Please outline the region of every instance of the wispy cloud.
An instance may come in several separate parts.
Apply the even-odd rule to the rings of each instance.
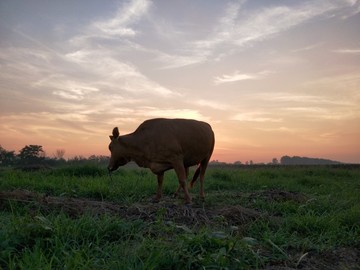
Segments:
[[[356,49],[342,49],[334,50],[333,52],[341,54],[357,55],[360,55],[360,48]]]
[[[214,54],[214,50],[221,44],[226,43],[233,38],[233,30],[237,27],[236,22],[238,15],[238,13],[245,1],[240,1],[236,3],[229,3],[225,8],[223,16],[219,18],[217,22],[213,31],[208,38],[199,40],[189,41],[179,45],[182,45],[181,51],[186,53],[181,53],[163,54],[159,56],[158,60],[164,63],[164,68],[177,68],[204,62],[208,60]]]
[[[337,91],[342,89],[343,91],[341,96],[342,98],[346,97],[348,98],[350,97],[352,101],[359,100],[360,98],[360,94],[358,90],[358,86],[360,81],[360,73],[355,70],[353,72],[340,74],[333,76],[326,76],[322,77],[309,81],[303,83],[304,88],[324,89],[328,89],[330,88]]]
[[[151,79],[139,70],[140,69],[130,61],[125,61],[121,55],[121,51],[124,50],[133,54],[139,51],[148,54],[152,54],[156,52],[140,44],[129,41],[132,37],[141,33],[136,28],[136,24],[148,15],[152,2],[148,0],[132,0],[124,3],[115,13],[112,17],[102,20],[97,20],[93,22],[80,34],[74,37],[70,41],[70,46],[75,49],[65,55],[66,60],[75,64],[86,74],[91,78],[92,84],[96,87],[102,87],[102,91],[126,91],[135,95],[145,95],[150,96],[154,95],[163,97],[178,96],[179,94],[165,87]],[[112,39],[112,43],[108,43],[107,39]]]
[[[283,132],[290,133],[294,133],[298,131],[297,129],[296,131],[296,129],[282,126],[281,127],[277,127],[271,128],[259,127],[255,129],[265,132],[272,132],[270,133],[276,132],[280,132],[285,133]]]
[[[239,12],[241,8],[245,1],[234,3],[229,3],[225,9],[224,15],[219,19],[217,24],[214,29],[212,34],[206,39],[196,41],[192,43],[193,47],[194,45],[196,49],[208,51],[208,54],[211,54],[214,49],[219,45],[233,40],[237,32],[236,28],[238,27],[237,22],[238,24],[238,18]]]
[[[205,62],[211,60],[220,58],[272,37],[300,25],[310,21],[319,16],[341,16],[341,12],[338,15],[337,12],[350,7],[354,5],[353,1],[318,1],[304,2],[299,2],[300,4],[292,6],[273,6],[253,11],[246,6],[246,1],[233,2],[228,4],[224,11],[222,16],[218,19],[210,34],[206,38],[192,41],[186,44],[183,49],[187,54],[173,54],[168,57],[161,57],[160,60],[166,63],[166,68],[173,68]],[[306,47],[301,50],[309,50],[315,47]],[[219,48],[224,48],[228,51],[226,53]]]
[[[48,46],[47,46],[42,42],[31,36],[25,33],[19,29],[18,28],[14,28],[13,31],[14,32],[22,37],[27,40],[31,42],[37,46],[37,47],[42,49],[55,55],[59,55],[58,52]]]
[[[47,77],[40,79],[31,85],[36,88],[41,88],[51,90],[53,94],[66,99],[75,100],[82,100],[88,94],[99,91],[99,89],[88,84],[80,81],[76,81],[72,80],[66,76],[61,74],[52,74]]]
[[[234,115],[231,119],[232,120],[240,121],[245,122],[282,122],[282,118],[276,117],[272,117],[269,113],[263,112],[247,112],[245,113],[238,113]]]
[[[155,82],[144,75],[132,64],[117,60],[111,49],[102,49],[100,50],[95,48],[90,50],[80,50],[67,55],[67,58],[71,61],[76,63],[84,70],[91,66],[91,72],[98,78],[98,82],[106,81],[108,87],[110,84],[113,89],[124,90],[135,94],[138,93],[146,93],[149,95],[159,95],[164,97],[178,94]]]
[[[82,47],[91,44],[92,40],[96,41],[103,40],[112,39],[119,40],[123,38],[132,38],[136,36],[139,32],[134,26],[137,22],[141,20],[147,13],[151,5],[151,1],[147,0],[133,0],[124,2],[122,6],[116,11],[114,15],[109,18],[105,19],[99,19],[92,22],[86,27],[80,35],[75,36],[70,39],[70,43]]]
[[[264,93],[256,95],[255,93],[252,98],[259,100],[270,101],[274,103],[283,104],[296,104],[296,106],[299,104],[319,104],[327,106],[354,106],[354,102],[343,97],[345,99],[334,98],[332,99],[328,96],[321,94],[315,95],[305,94],[299,95],[301,94],[296,94],[277,92],[279,93]]]
[[[170,54],[162,52],[158,52],[157,55],[157,60],[163,63],[161,70],[162,69],[169,69],[183,67],[195,64],[201,63],[205,61],[206,61],[208,54],[205,50],[200,52],[191,53],[191,55],[184,55]]]
[[[257,79],[257,77],[253,75],[245,74],[240,74],[242,73],[235,72],[235,73],[228,75],[224,75],[217,77],[216,76],[214,80],[215,84],[219,84],[231,82],[247,80],[252,80]]]
[[[323,43],[315,43],[317,44],[313,44],[303,47],[292,50],[293,53],[308,51],[312,50],[319,47],[323,45]]]
[[[228,110],[229,108],[229,106],[225,104],[223,104],[219,102],[207,100],[198,100],[195,104],[200,106],[207,107],[218,110]]]
[[[120,9],[118,11],[114,17],[108,20],[93,22],[92,27],[97,30],[98,30],[106,36],[112,37],[114,36],[118,37],[125,36],[135,36],[137,31],[129,26],[134,23],[142,17],[147,12],[150,5],[150,2],[146,0],[132,0],[131,2],[127,3]]]
[[[343,0],[349,5],[348,9],[342,17],[343,19],[347,19],[347,18],[351,17],[360,13],[360,1],[358,0]]]
[[[202,115],[199,111],[191,109],[161,109],[154,107],[146,107],[142,113],[141,114],[142,116],[153,117],[158,117],[171,116],[171,118],[184,118],[191,119],[208,120],[208,118]]]
[[[249,80],[256,80],[264,78],[267,74],[272,73],[268,71],[264,71],[256,73],[249,74],[243,73],[238,72],[240,71],[235,71],[234,73],[230,74],[225,74],[214,78],[214,83],[218,85],[219,84],[234,82],[238,81]]]
[[[360,110],[358,109],[352,110],[348,108],[336,109],[335,111],[333,108],[325,107],[312,107],[308,106],[306,107],[294,107],[282,108],[283,111],[291,112],[291,116],[297,116],[301,115],[302,118],[306,118],[311,120],[315,122],[320,120],[342,120],[359,119],[360,115]]]
[[[240,46],[244,46],[250,43],[264,40],[274,35],[306,22],[314,18],[340,9],[349,5],[347,2],[322,1],[313,1],[311,2],[301,2],[301,4],[296,6],[274,6],[267,8],[258,10],[254,12],[247,12],[248,15],[239,12],[238,17],[232,30],[227,33],[228,41],[232,42]]]

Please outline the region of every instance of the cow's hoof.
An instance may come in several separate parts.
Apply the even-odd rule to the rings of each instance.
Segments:
[[[192,205],[192,201],[191,200],[189,201],[185,201],[185,206],[191,207]]]
[[[156,197],[153,198],[149,201],[152,203],[159,203],[160,201],[160,199]]]

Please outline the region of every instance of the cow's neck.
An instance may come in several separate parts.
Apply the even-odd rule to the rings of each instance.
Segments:
[[[144,154],[144,150],[142,146],[141,140],[136,136],[132,135],[134,134],[128,134],[130,135],[126,135],[122,136],[122,140],[126,147],[127,150],[126,157],[135,162],[140,166],[142,167],[146,167],[147,160]]]

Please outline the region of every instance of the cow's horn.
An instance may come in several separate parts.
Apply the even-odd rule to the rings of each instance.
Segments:
[[[117,139],[115,138],[119,137],[120,134],[119,133],[118,127],[115,127],[112,132],[114,138]]]

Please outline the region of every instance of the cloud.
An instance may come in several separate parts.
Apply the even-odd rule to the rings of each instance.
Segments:
[[[82,34],[75,36],[70,39],[70,44],[76,45],[82,47],[91,44],[92,41],[99,41],[108,40],[108,39],[121,41],[121,39],[128,38],[132,38],[138,35],[139,33],[133,26],[142,19],[148,12],[151,5],[151,2],[147,0],[132,0],[130,1],[126,1],[116,12],[110,19],[96,20],[89,24]]]
[[[150,1],[144,0],[133,0],[126,3],[118,10],[115,16],[110,19],[101,21],[97,21],[91,24],[90,30],[96,32],[96,35],[99,35],[103,37],[112,37],[135,36],[138,32],[129,26],[133,24],[142,18],[147,12],[150,6]]]
[[[177,52],[170,54],[162,53],[158,58],[159,61],[165,63],[164,68],[177,68],[204,62],[208,60],[213,54],[217,46],[231,39],[231,34],[235,26],[236,28],[236,21],[238,14],[239,10],[245,1],[241,1],[236,3],[229,3],[225,9],[224,14],[218,21],[213,32],[215,32],[205,39],[185,42],[180,50],[183,53],[177,53]]]
[[[305,107],[294,107],[282,108],[282,110],[287,111],[292,113],[292,116],[296,115],[300,115],[303,118],[307,118],[313,120],[311,121],[324,120],[344,120],[359,119],[360,117],[360,110],[358,109],[353,110],[348,108],[337,108],[335,111],[334,108],[322,107],[312,107],[309,106]]]
[[[318,104],[336,106],[334,105],[343,106],[350,106],[354,105],[354,102],[349,100],[331,99],[331,97],[322,95],[306,95],[286,93],[279,92],[277,93],[264,93],[256,95],[256,94],[253,95],[254,99],[274,102],[278,102],[282,104]]]
[[[298,132],[298,129],[291,128],[282,126],[280,127],[267,128],[263,127],[257,127],[256,129],[261,131],[264,132],[271,132],[271,133],[275,132],[279,132],[294,133]]]
[[[224,15],[219,19],[217,24],[214,29],[212,34],[206,39],[200,40],[193,42],[193,44],[197,49],[204,50],[208,50],[209,54],[213,50],[220,44],[225,43],[232,40],[236,31],[239,12],[242,6],[245,1],[235,3],[229,3],[225,9]]]
[[[342,90],[341,99],[342,100],[345,98],[350,98],[351,101],[360,101],[360,94],[358,90],[358,86],[360,81],[360,73],[355,70],[350,73],[345,73],[337,75],[331,76],[326,76],[322,77],[309,81],[303,83],[304,88],[323,89],[332,89],[336,91]]]
[[[151,5],[149,1],[128,1],[109,19],[96,21],[83,28],[84,30],[69,40],[62,40],[55,46],[48,47],[46,42],[42,42],[28,34],[19,31],[15,32],[26,42],[27,47],[1,47],[0,54],[0,60],[7,64],[1,65],[0,79],[4,88],[0,94],[6,96],[7,102],[0,98],[2,115],[14,114],[14,119],[5,119],[7,123],[15,123],[26,122],[33,126],[32,131],[41,134],[41,130],[47,129],[50,133],[59,126],[63,127],[65,132],[68,128],[75,134],[78,129],[92,130],[94,125],[98,130],[107,125],[113,125],[114,120],[134,119],[138,121],[153,112],[154,116],[159,117],[174,115],[178,117],[202,117],[197,111],[187,110],[168,109],[164,111],[144,110],[143,107],[154,105],[154,100],[164,100],[168,105],[168,100],[175,99],[182,95],[164,86],[148,76],[130,60],[125,60],[127,55],[123,56],[119,51],[126,50],[136,53],[136,49],[127,46],[126,38],[132,38],[120,29],[132,30],[137,35],[141,33],[136,30],[135,26],[147,13]],[[148,55],[153,52],[142,45]],[[77,112],[72,115],[68,112]],[[74,115],[80,116],[74,119]]]
[[[310,2],[301,2],[301,4],[297,6],[274,6],[263,9],[256,10],[255,12],[247,12],[239,13],[235,25],[227,34],[228,39],[223,42],[231,42],[239,46],[243,46],[270,38],[274,35],[288,30],[296,26],[309,21],[316,17],[335,11],[349,5],[349,3],[329,1],[314,1]]]
[[[267,71],[263,71],[258,73],[251,74],[247,74],[239,73],[239,71],[235,71],[234,73],[227,75],[229,74],[225,74],[221,76],[219,76],[214,78],[214,83],[218,85],[219,84],[227,83],[232,82],[247,80],[254,80],[261,79],[268,74],[272,72]]]
[[[312,44],[307,46],[292,50],[293,53],[308,51],[312,50],[319,47],[323,45],[323,43],[314,43],[316,44]]]
[[[77,100],[81,100],[88,94],[99,91],[99,89],[88,84],[80,81],[75,81],[70,79],[64,75],[60,74],[53,74],[32,84],[33,87],[38,88],[45,88],[51,90],[53,94],[68,99]]]
[[[208,107],[212,109],[219,110],[228,110],[229,108],[229,106],[228,105],[219,103],[219,102],[207,100],[199,100],[194,103],[199,106]]]
[[[190,41],[184,44],[179,51],[184,53],[174,53],[167,57],[163,56],[159,57],[159,60],[165,63],[165,68],[176,68],[218,59],[242,50],[247,47],[270,38],[302,24],[306,23],[320,16],[341,16],[337,12],[343,11],[355,4],[351,1],[320,1],[301,1],[300,4],[293,6],[272,6],[265,8],[253,10],[247,6],[245,1],[241,1],[236,3],[229,3],[225,9],[222,16],[218,18],[213,28],[208,36],[202,39]],[[308,50],[313,48],[304,48]]]
[[[342,49],[334,50],[333,52],[341,54],[356,55],[360,55],[360,48],[358,49]]]
[[[269,113],[261,112],[250,112],[246,113],[239,113],[235,115],[230,119],[233,120],[239,121],[243,122],[281,122],[283,121],[282,118],[275,118],[270,116]]]
[[[256,76],[252,75],[245,74],[241,74],[237,72],[233,73],[235,74],[227,75],[223,75],[219,77],[215,77],[214,81],[216,85],[217,84],[220,84],[230,82],[240,81],[245,80],[252,80],[256,79]]]
[[[38,134],[44,136],[50,136],[48,130],[59,130],[58,137],[62,137],[65,133],[87,133],[94,129],[94,127],[90,125],[91,122],[88,115],[76,112],[64,112],[60,113],[48,112],[38,112],[34,113],[22,113],[5,116],[1,116],[2,121],[6,122],[7,129],[13,129],[24,134]]]
[[[14,28],[13,31],[14,32],[22,37],[27,40],[34,44],[41,49],[51,53],[55,55],[59,55],[58,52],[48,46],[47,46],[42,42],[31,36],[25,33],[19,29],[18,28]]]
[[[152,5],[151,1],[145,0],[131,0],[124,3],[116,12],[113,16],[107,19],[97,20],[93,22],[80,34],[72,38],[69,43],[72,50],[65,55],[66,60],[76,64],[80,70],[90,78],[89,84],[96,87],[100,87],[102,91],[115,92],[121,92],[125,91],[133,95],[170,97],[178,96],[180,95],[146,76],[131,60],[125,60],[133,57],[140,52],[147,55],[159,53],[159,50],[153,50],[134,41],[129,40],[137,34],[141,40],[140,32],[136,29],[137,23],[146,18]]]
[[[165,116],[171,118],[181,118],[190,119],[207,120],[208,118],[202,115],[199,111],[191,109],[161,109],[154,107],[144,107],[142,112],[139,114],[140,116],[155,117],[163,117]]]
[[[106,82],[106,86],[111,88],[120,90],[121,89],[135,94],[146,93],[149,95],[157,95],[165,97],[173,96],[177,96],[178,94],[164,87],[150,79],[141,73],[134,65],[118,60],[114,52],[110,49],[103,48],[101,49],[82,49],[66,55],[66,58],[70,61],[75,63],[80,66],[83,70],[87,70],[91,65],[91,71],[97,79],[98,83]]]
[[[159,61],[163,63],[163,65],[161,69],[167,69],[178,68],[204,62],[207,58],[207,54],[205,51],[203,52],[192,53],[191,55],[183,55],[169,54],[162,52],[158,52],[157,55],[157,61]]]
[[[347,19],[347,18],[351,17],[360,13],[360,1],[358,0],[345,0],[346,3],[350,5],[343,16],[342,17],[343,19]]]
[[[290,111],[294,112],[305,113],[303,114],[305,117],[306,113],[308,113],[311,115],[316,117],[316,115],[321,114],[323,114],[327,112],[327,109],[320,107],[313,107],[307,106],[305,107],[294,107],[282,108],[282,110]]]

